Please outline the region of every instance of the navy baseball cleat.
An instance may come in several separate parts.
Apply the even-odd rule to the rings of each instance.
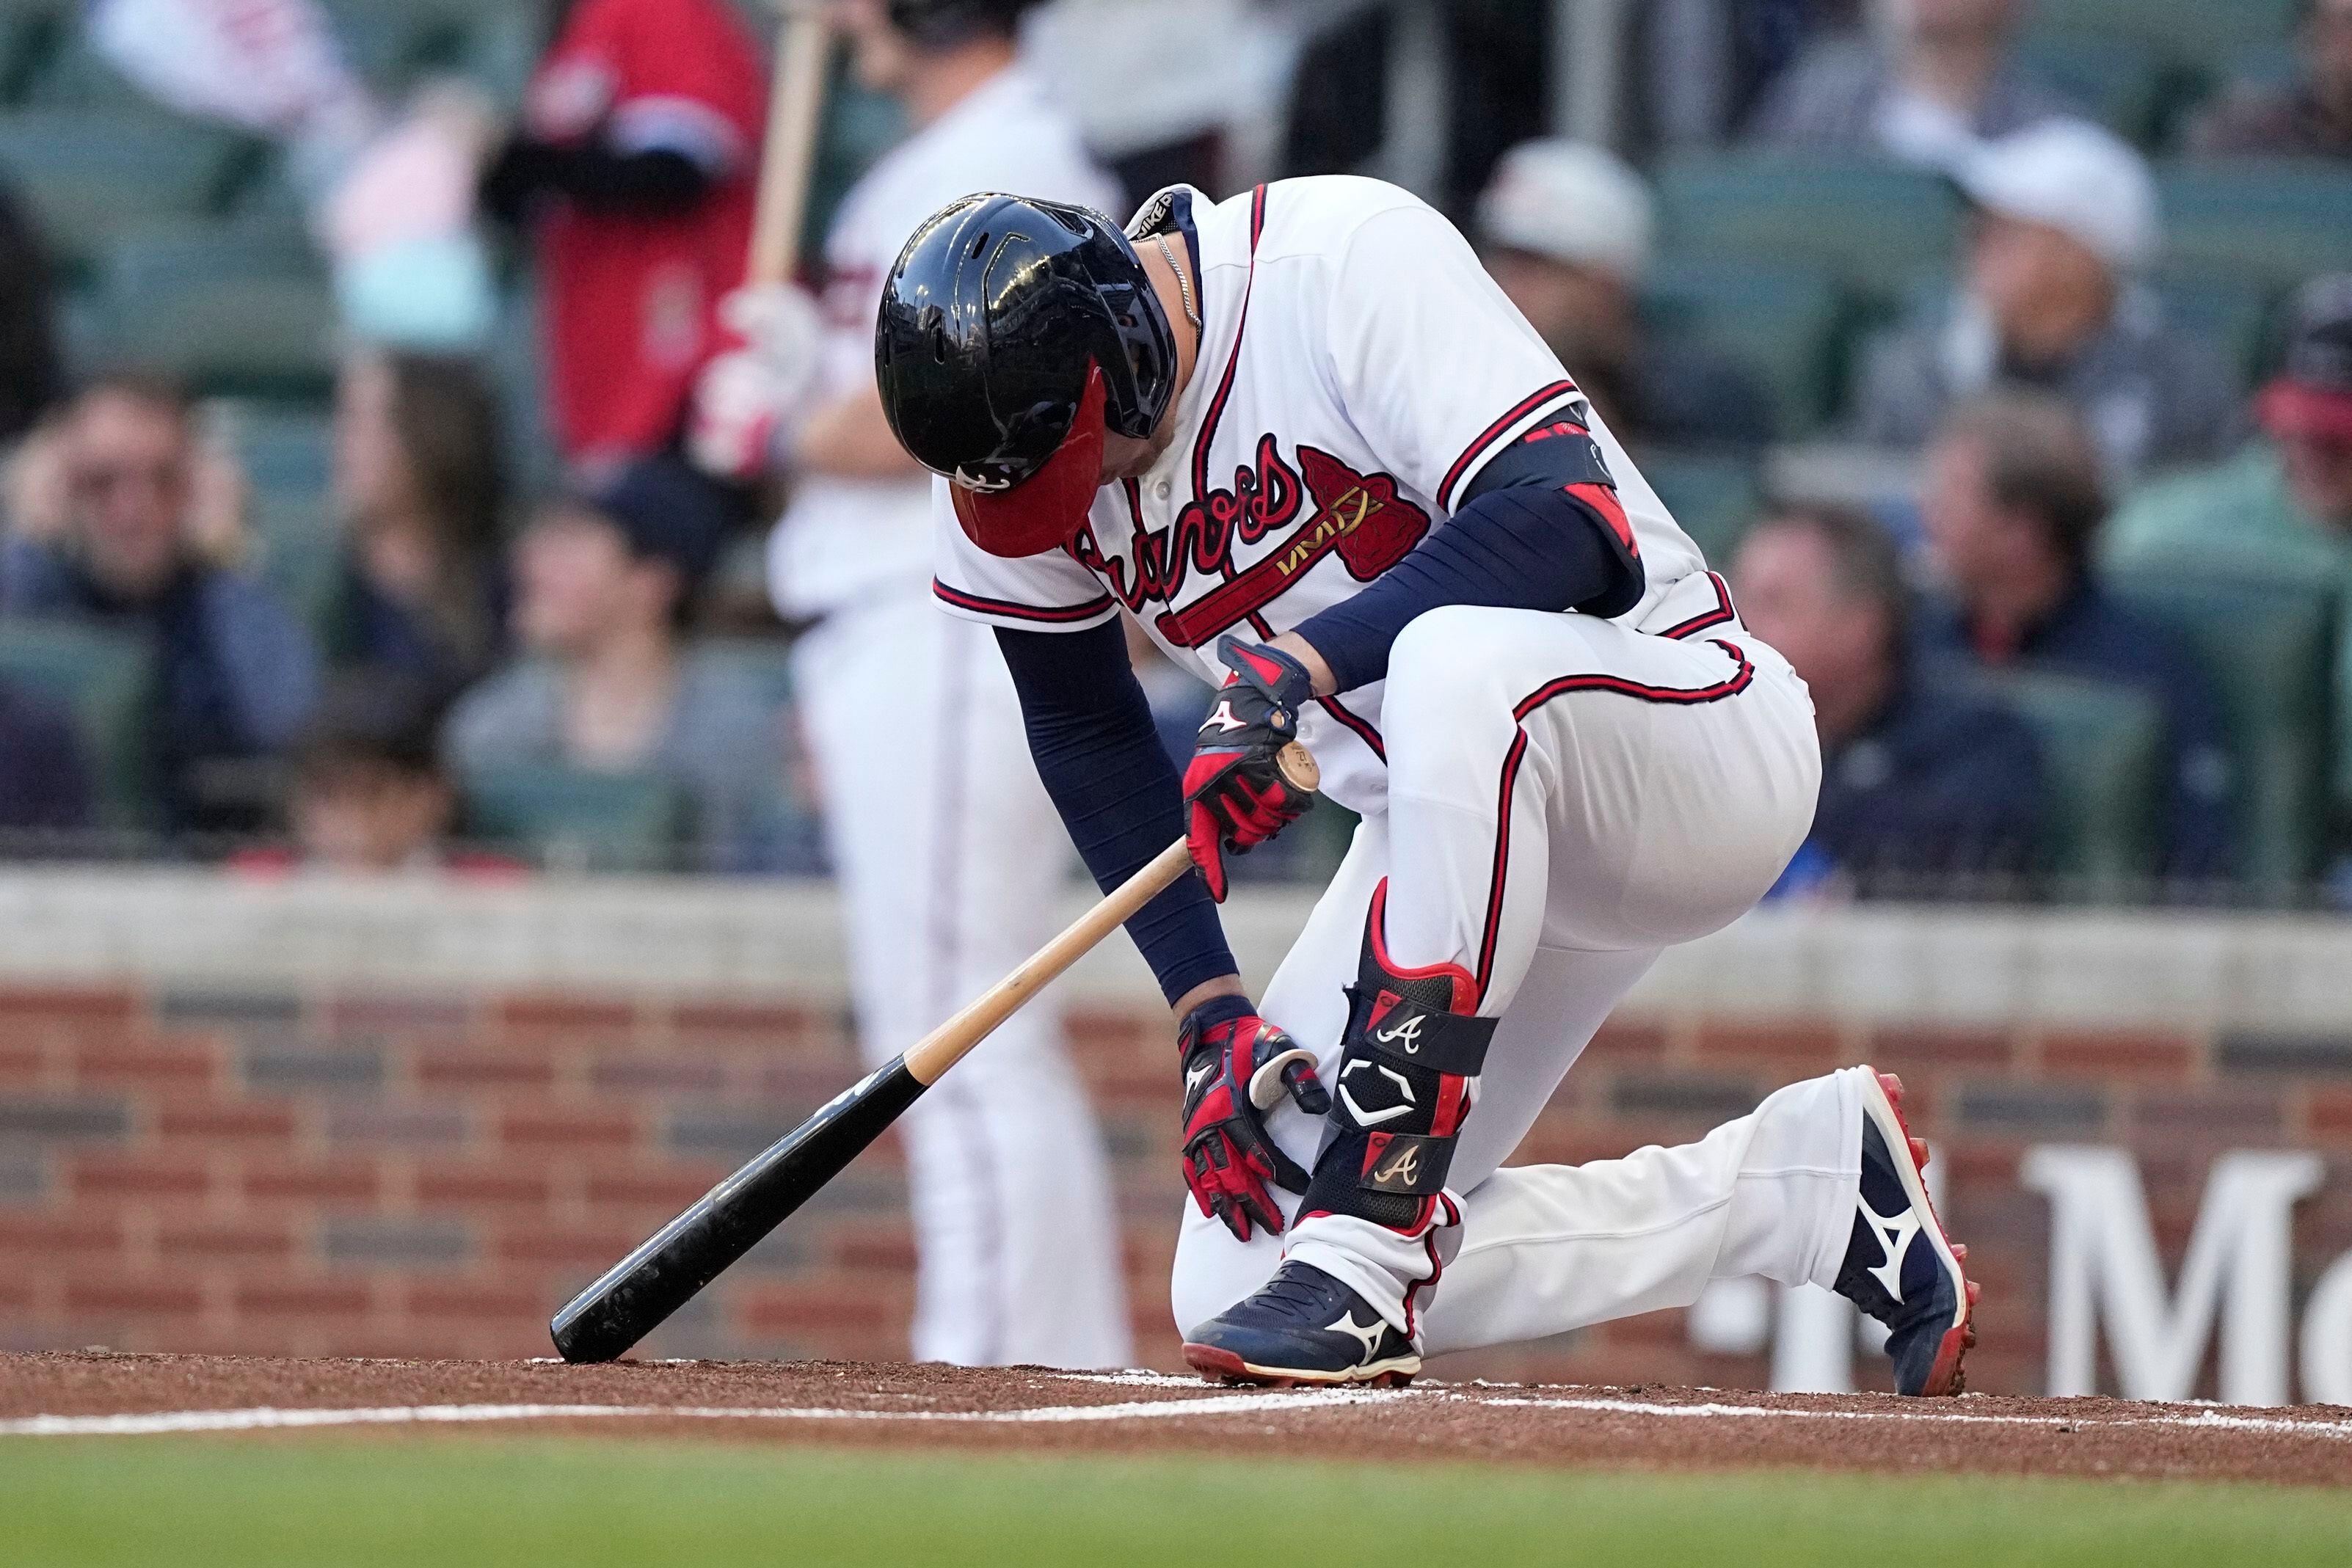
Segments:
[[[1922,1173],[1927,1156],[1925,1142],[1911,1138],[1899,1111],[1903,1090],[1898,1078],[1865,1068],[1859,1193],[1852,1239],[1834,1289],[1889,1329],[1887,1351],[1894,1363],[1896,1392],[1908,1396],[1957,1396],[1964,1387],[1962,1358],[1977,1339],[1970,1317],[1979,1291],[1962,1270],[1967,1250],[1949,1242],[1929,1200]]]
[[[1402,1386],[1421,1371],[1421,1358],[1412,1340],[1391,1325],[1354,1291],[1312,1265],[1289,1260],[1258,1291],[1195,1331],[1183,1347],[1187,1364],[1205,1375],[1226,1382],[1275,1385],[1361,1384]]]

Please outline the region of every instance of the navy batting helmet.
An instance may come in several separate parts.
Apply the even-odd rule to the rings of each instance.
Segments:
[[[884,407],[899,442],[921,465],[950,479],[955,509],[967,536],[992,554],[1017,558],[1057,548],[1074,538],[1098,486],[1106,431],[1139,440],[1150,436],[1168,407],[1176,382],[1177,350],[1168,319],[1128,238],[1108,218],[1081,206],[980,193],[952,204],[915,231],[886,284],[877,327],[876,368]]]

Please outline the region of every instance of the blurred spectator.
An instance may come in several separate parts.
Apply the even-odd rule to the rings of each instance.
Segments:
[[[1506,155],[1477,206],[1488,268],[1501,287],[1549,344],[1622,441],[1686,446],[1762,444],[1772,435],[1769,408],[1754,382],[1736,365],[1720,356],[1650,333],[1639,317],[1640,288],[1653,256],[1655,220],[1651,193],[1640,175],[1606,150],[1561,141],[1523,143]]]
[[[233,868],[251,873],[281,872],[301,867],[351,873],[381,873],[407,870],[445,871],[463,874],[518,874],[527,868],[504,857],[451,851],[446,841],[456,819],[457,797],[437,754],[441,699],[430,685],[408,676],[365,670],[337,677],[294,745],[289,817],[294,842],[290,849],[258,851],[237,856]]]
[[[567,458],[593,464],[667,450],[680,434],[695,375],[719,346],[717,302],[744,280],[767,89],[758,51],[724,0],[583,0],[563,9],[563,25],[530,88],[524,129],[496,155],[483,179],[482,201],[491,214],[532,226],[545,291],[550,384],[555,426]]]
[[[2265,436],[2229,464],[2149,488],[2130,498],[2109,527],[2106,555],[2114,560],[2243,549],[2263,559],[2307,564],[2314,572],[2344,571],[2352,579],[2352,273],[2315,280],[2298,297],[2291,338],[2282,371],[2255,402],[2256,414]]]
[[[61,370],[56,336],[48,257],[39,233],[16,193],[0,183],[0,444],[22,436],[59,394]]]
[[[2231,767],[2219,708],[2205,674],[2165,631],[2110,600],[2090,573],[2090,561],[2107,503],[2091,434],[2065,404],[2042,394],[2006,394],[1971,402],[1954,413],[1927,455],[1921,507],[1927,543],[1951,598],[1922,627],[1925,647],[1995,667],[2032,668],[2103,680],[2145,691],[2158,704],[2165,721],[2168,782],[2162,871],[2177,883],[2210,883],[2229,877],[2234,862]]]
[[[334,427],[336,506],[347,532],[350,564],[334,655],[337,661],[398,672],[451,692],[489,666],[502,640],[496,559],[505,501],[502,439],[498,401],[477,368],[467,361],[398,353],[362,352],[345,361],[340,382]]]
[[[685,791],[693,804],[697,860],[709,870],[741,866],[758,810],[779,788],[779,717],[751,677],[697,653],[683,633],[688,602],[714,563],[725,521],[707,483],[675,460],[656,458],[631,465],[594,489],[548,507],[515,548],[517,637],[535,657],[493,676],[463,697],[446,725],[446,750],[462,776],[515,765],[561,765],[592,770],[662,775]]]
[[[1744,538],[1732,570],[1743,621],[1759,637],[1786,656],[1811,690],[1823,758],[1821,800],[1811,833],[1783,883],[1784,893],[1843,885],[1861,894],[1911,897],[2016,892],[2015,882],[2031,870],[2043,800],[2039,747],[2033,735],[2017,716],[1987,703],[1964,698],[1922,677],[1909,645],[1909,593],[1893,538],[1866,512],[1827,507],[1779,511],[1761,519]]]
[[[1930,437],[1954,404],[1998,385],[2042,388],[2062,396],[2089,422],[2111,476],[2126,481],[2152,466],[2212,460],[2233,445],[2240,382],[2220,354],[2167,323],[2157,298],[2137,279],[2156,258],[2160,242],[2157,189],[2143,160],[2110,133],[2086,123],[2067,120],[2024,132],[1987,147],[1958,171],[1958,181],[1976,209],[1962,279],[1948,298],[1929,303],[1879,343],[1868,356],[1857,404],[1860,438],[1884,445],[1914,447]]]
[[[1776,147],[1852,153],[1879,152],[1938,168],[1954,167],[1972,154],[1978,145],[2078,111],[2062,94],[2027,74],[2011,57],[2026,0],[1883,0],[1866,34],[1831,35],[1811,47],[1767,94],[1748,130],[1751,141]]]
[[[2295,80],[2284,85],[2260,82],[2242,84],[2192,123],[2186,141],[2189,152],[2199,156],[2305,157],[2352,160],[2352,0],[2305,0],[2298,34],[2299,68]]]
[[[0,679],[0,856],[12,858],[46,848],[37,835],[71,833],[92,826],[95,793],[84,750],[69,719],[11,682]]]
[[[138,632],[153,640],[158,656],[159,707],[154,731],[161,824],[168,831],[242,831],[260,824],[269,791],[249,765],[281,752],[315,703],[320,680],[319,653],[306,631],[257,582],[213,562],[232,540],[205,538],[202,464],[186,396],[169,382],[120,373],[93,382],[36,440],[30,466],[56,476],[60,499],[54,517],[20,506],[0,564],[0,612],[75,620]]]

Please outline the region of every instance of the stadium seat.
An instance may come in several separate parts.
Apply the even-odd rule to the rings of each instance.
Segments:
[[[2298,0],[2035,0],[2028,37],[2083,38],[2137,44],[2158,52],[2171,65],[2202,70],[2232,51],[2281,38],[2290,33]]]
[[[2180,326],[2205,338],[2228,359],[2234,370],[2251,379],[2259,374],[2266,350],[2273,296],[2260,284],[2223,276],[2183,275],[2159,277],[2156,283],[2168,318]]]
[[[310,248],[294,234],[205,226],[144,235],[110,246],[100,263],[97,282],[106,329],[119,345],[136,349],[141,361],[172,371],[203,391],[292,397],[324,397],[332,388],[335,310],[331,286]]]
[[[2078,35],[2041,34],[2028,37],[2020,47],[2021,59],[2027,68],[2070,97],[2108,128],[2127,140],[2144,146],[2151,144],[2158,131],[2165,98],[2166,63],[2158,49],[2143,42]]]
[[[37,214],[51,253],[71,270],[85,267],[110,241],[217,210],[246,146],[233,135],[190,122],[28,109],[0,117],[0,172],[16,183]]]
[[[65,33],[72,7],[62,0],[0,0],[0,101],[14,105],[23,100],[38,71],[55,52]]]
[[[1773,398],[1778,434],[1785,438],[1810,434],[1827,417],[1834,402],[1833,374],[1841,311],[1836,278],[1822,267],[1686,255],[1666,258],[1655,267],[1645,293],[1644,312],[1668,336],[1685,336],[1736,359]]]
[[[481,770],[461,781],[468,831],[478,840],[525,851],[548,868],[563,871],[659,871],[673,869],[688,821],[687,800],[680,791],[666,780],[646,775],[604,773],[559,767],[515,767]]]
[[[1712,567],[1725,567],[1762,504],[1762,486],[1756,465],[1747,460],[1724,455],[1654,450],[1636,455],[1640,469],[1683,529],[1698,544]]]
[[[299,497],[315,500],[326,493],[331,480],[332,444],[331,420],[323,413],[240,403],[222,403],[215,408],[219,423],[257,495]]]
[[[1959,203],[1948,183],[1928,172],[1876,161],[1769,152],[1684,157],[1661,170],[1658,185],[1665,253],[1717,260],[1758,256],[1822,267],[1873,305],[1889,304],[1909,278],[1927,267],[1948,265],[1957,240]]]
[[[2165,212],[2168,268],[2173,272],[2230,277],[2283,293],[2320,273],[2342,268],[2352,256],[2352,174],[2320,166],[2287,163],[2242,162],[2197,164],[2166,169],[2159,173]]]
[[[2162,777],[2160,715],[2152,697],[2134,689],[2101,681],[2032,672],[2003,672],[1973,677],[2020,716],[2036,734],[2042,752],[2049,811],[2040,861],[2055,894],[2064,902],[2126,903],[2144,897],[2155,874]]]
[[[748,678],[769,702],[780,709],[790,702],[793,691],[791,644],[780,639],[751,637],[703,638],[696,646],[701,658],[726,665],[731,672]]]
[[[2256,894],[2276,896],[2306,884],[2317,872],[2326,821],[2334,703],[2333,666],[2337,655],[2337,584],[2296,575],[2233,569],[2218,560],[2109,572],[2107,584],[2119,600],[2168,628],[2206,665],[2222,706],[2231,743],[2242,844],[2241,874]]]
[[[83,742],[100,797],[100,819],[109,826],[126,829],[149,825],[152,804],[152,756],[150,742],[154,676],[152,648],[144,637],[72,622],[12,618],[0,621],[0,674],[62,707],[71,715]]]

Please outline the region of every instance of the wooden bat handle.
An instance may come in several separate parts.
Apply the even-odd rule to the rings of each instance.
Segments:
[[[903,1058],[908,1072],[922,1085],[929,1086],[1021,1008],[1192,867],[1187,842],[1179,839],[1013,971],[909,1049]],[[1319,788],[1319,768],[1305,747],[1294,742],[1283,748],[1278,759],[1287,782],[1305,794]]]
[[[795,270],[818,142],[833,34],[820,0],[782,0],[782,13],[747,279],[754,287],[788,281]]]

